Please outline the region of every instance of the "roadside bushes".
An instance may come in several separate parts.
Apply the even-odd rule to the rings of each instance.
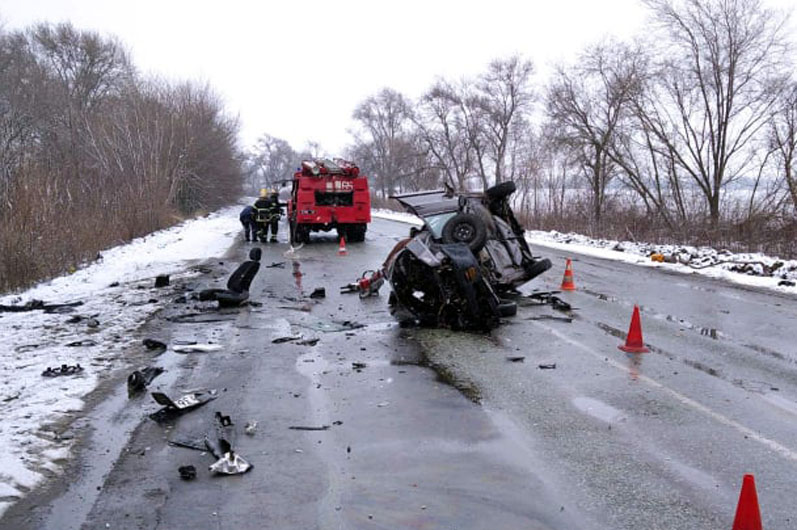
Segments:
[[[235,143],[239,124],[226,114],[222,103],[209,85],[190,82],[175,84],[139,76],[118,40],[77,30],[69,24],[41,24],[23,31],[0,35],[0,292],[16,289],[60,273],[94,258],[101,249],[170,225],[183,218],[230,203],[241,193],[241,156]]]

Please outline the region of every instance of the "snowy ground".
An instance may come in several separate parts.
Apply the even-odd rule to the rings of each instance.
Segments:
[[[238,218],[240,206],[234,206],[136,240],[129,244],[104,251],[100,260],[72,274],[43,283],[20,294],[0,297],[1,305],[24,304],[34,299],[50,303],[84,302],[71,312],[48,314],[40,310],[24,312],[0,312],[0,327],[3,339],[0,357],[0,445],[4,450],[0,455],[0,515],[16,499],[52,472],[59,472],[58,462],[66,458],[73,442],[58,435],[52,426],[76,415],[83,408],[85,396],[95,388],[107,372],[122,365],[121,352],[135,341],[131,336],[138,326],[167,302],[154,289],[154,278],[160,274],[171,274],[172,278],[189,277],[199,273],[185,272],[193,263],[224,254],[240,230]],[[79,364],[85,369],[77,375],[42,377],[46,368]],[[67,346],[82,340],[84,345]]]
[[[782,292],[797,293],[797,287],[788,283],[797,284],[797,260],[784,260],[760,254],[733,254],[729,252],[705,247],[696,247],[673,245],[655,245],[635,242],[591,239],[577,234],[565,234],[554,231],[547,232],[530,230],[526,232],[526,238],[532,245],[549,247],[576,253],[652,267],[662,267],[688,274],[694,273],[722,279],[736,283],[774,289]],[[421,222],[418,218],[408,213],[385,210],[379,210],[372,213],[376,217],[396,220],[420,226]],[[655,253],[661,254],[666,262],[655,262],[649,257]]]
[[[166,303],[152,287],[157,274],[171,274],[173,278],[193,276],[189,265],[225,253],[240,230],[238,219],[240,206],[233,206],[210,215],[136,240],[129,244],[104,251],[101,260],[72,274],[43,283],[21,294],[0,297],[1,305],[23,304],[35,299],[51,303],[84,302],[71,313],[47,314],[39,310],[19,313],[0,312],[0,325],[3,341],[0,357],[0,444],[4,449],[0,457],[0,514],[13,502],[49,474],[60,471],[59,463],[67,458],[73,440],[58,436],[52,426],[79,414],[87,394],[93,390],[108,371],[123,365],[120,353],[137,340],[129,337],[139,325]],[[578,235],[529,231],[527,237],[532,244],[552,247],[655,267],[667,267],[687,273],[705,274],[733,281],[797,293],[797,288],[776,286],[782,278],[797,279],[797,262],[791,261],[776,267],[777,259],[758,255],[747,256],[726,254],[712,250],[681,247],[663,247],[612,241],[593,241]],[[40,375],[46,368],[78,363],[85,369],[79,375],[49,378]],[[692,267],[720,261],[755,261],[748,274],[730,271],[734,265],[727,263],[697,270]],[[420,225],[419,219],[409,214],[380,210],[373,216]],[[655,250],[673,259],[677,263],[654,263],[648,257]],[[97,319],[97,327],[87,327],[88,318]],[[92,341],[82,346],[66,346],[77,341]],[[772,276],[762,276],[766,268],[774,269]],[[82,317],[73,323],[66,322],[77,316]]]

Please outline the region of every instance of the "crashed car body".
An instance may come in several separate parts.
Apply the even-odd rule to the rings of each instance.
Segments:
[[[497,325],[500,317],[514,315],[517,305],[501,298],[551,267],[550,260],[534,257],[524,237],[524,231],[515,217],[508,199],[515,190],[514,182],[505,182],[488,189],[483,193],[457,193],[450,189],[419,192],[392,196],[408,211],[425,221],[421,229],[413,228],[409,237],[396,244],[385,262],[383,269],[392,289],[390,300],[391,313],[401,322],[414,321],[426,325],[465,329],[489,330]]]

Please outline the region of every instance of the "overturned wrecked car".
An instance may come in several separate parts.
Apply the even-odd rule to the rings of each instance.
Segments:
[[[490,188],[483,193],[455,192],[451,189],[418,192],[392,196],[408,211],[425,221],[421,228],[412,227],[409,237],[399,242],[390,253],[382,269],[392,288],[389,303],[391,313],[402,323],[414,322],[426,326],[442,326],[454,329],[489,330],[495,327],[501,317],[515,315],[517,305],[506,297],[517,293],[516,288],[551,268],[550,260],[534,257],[524,237],[524,231],[511,209],[509,198],[516,189],[513,182],[505,182]]]

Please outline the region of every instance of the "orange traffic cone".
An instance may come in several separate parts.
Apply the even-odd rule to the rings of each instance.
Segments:
[[[341,236],[339,245],[338,254],[339,256],[343,256],[347,255],[347,250],[345,244],[345,237]]]
[[[651,351],[645,347],[642,336],[639,309],[635,304],[632,316],[630,327],[627,336],[625,344],[618,346],[619,349],[628,353],[645,353]]]
[[[567,291],[576,289],[573,279],[573,272],[572,268],[571,259],[568,258],[566,262],[566,266],[562,283],[560,289]]]
[[[751,474],[745,474],[744,477],[732,530],[762,530],[762,524],[755,485],[754,476]]]

